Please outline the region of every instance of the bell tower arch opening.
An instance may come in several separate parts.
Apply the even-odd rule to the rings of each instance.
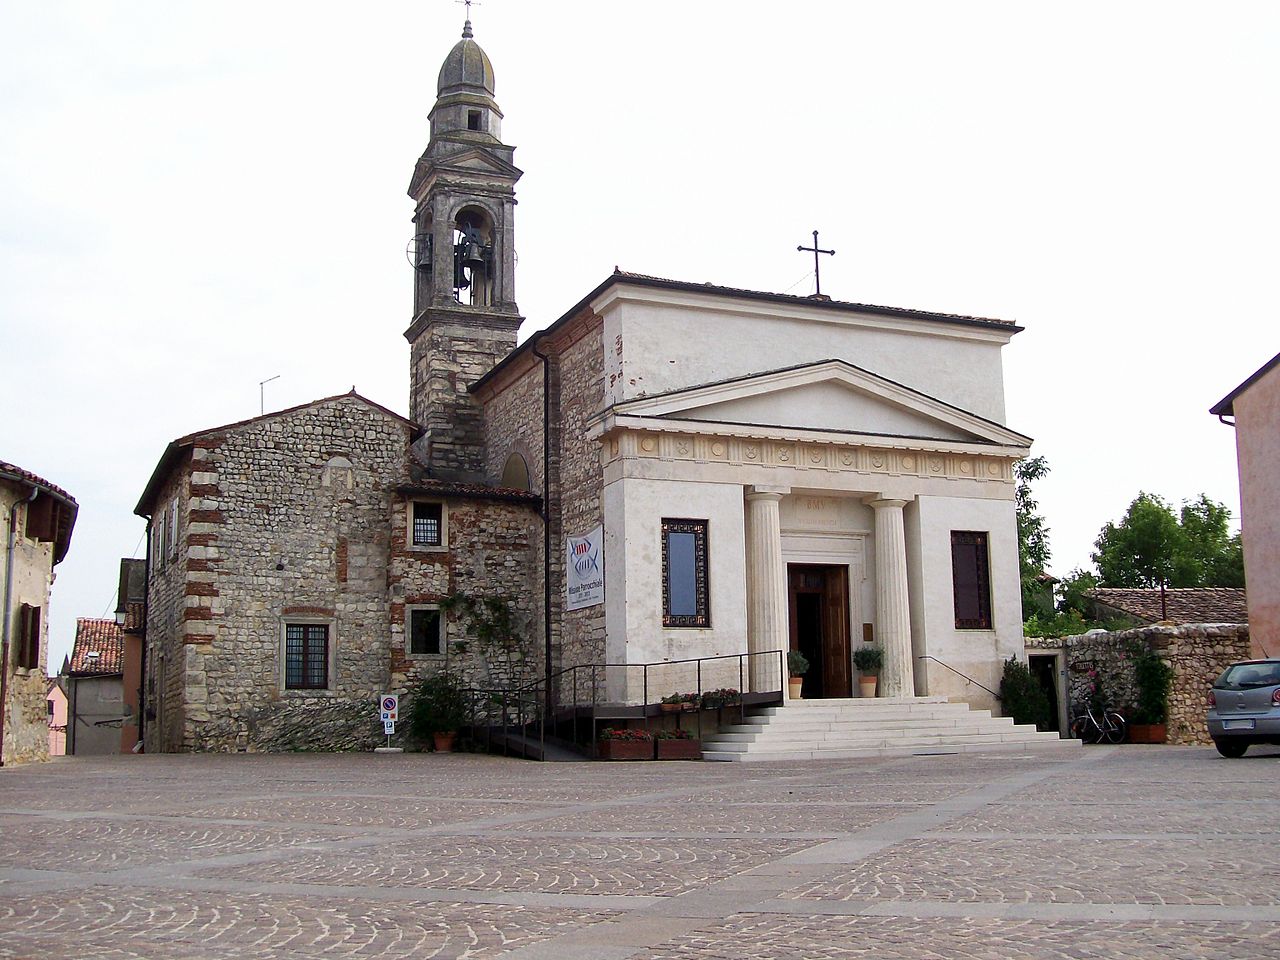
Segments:
[[[493,305],[494,238],[492,220],[484,210],[472,204],[460,210],[455,219],[453,233],[453,256],[454,260],[453,295],[457,302],[485,308]]]

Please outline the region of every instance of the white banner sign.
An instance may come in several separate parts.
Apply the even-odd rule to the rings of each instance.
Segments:
[[[570,536],[566,538],[566,562],[567,610],[575,610],[599,604],[604,601],[604,586],[603,527],[598,526],[584,536],[578,537]]]

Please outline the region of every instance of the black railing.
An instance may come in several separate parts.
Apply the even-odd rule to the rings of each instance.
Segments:
[[[920,656],[916,659],[933,661],[943,667],[970,683],[978,686],[993,696],[997,700],[1002,700],[1000,694],[976,680],[957,670],[946,663],[931,656]]]
[[[703,711],[737,709],[742,721],[748,707],[782,702],[782,685],[786,682],[784,650],[776,650],[636,664],[618,663],[582,664],[564,668],[550,677],[550,686],[544,678],[510,689],[468,689],[471,734],[476,743],[492,750],[500,737],[502,751],[529,753],[528,747],[536,742],[539,755],[546,755],[548,733],[568,727],[571,741],[594,744],[601,722],[641,720],[648,729],[655,718],[673,716],[678,727],[681,713],[695,713],[700,737]],[[664,705],[661,701],[679,697],[677,704]],[[753,664],[758,672],[754,679],[751,675]]]

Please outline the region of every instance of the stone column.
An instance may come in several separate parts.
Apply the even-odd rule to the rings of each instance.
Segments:
[[[884,659],[881,675],[880,694],[885,697],[910,697],[915,695],[903,510],[906,500],[880,498],[868,501],[875,511],[876,585],[876,613],[878,641],[883,651]]]
[[[788,602],[785,566],[782,559],[779,502],[789,488],[755,486],[746,489],[746,584],[748,647],[750,653],[789,649]],[[768,691],[786,689],[777,657],[757,656],[750,658],[750,686],[752,691]]]

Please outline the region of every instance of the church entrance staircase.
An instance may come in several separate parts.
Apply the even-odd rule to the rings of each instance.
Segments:
[[[1016,725],[1011,718],[995,717],[987,710],[974,710],[941,697],[837,699],[792,701],[785,706],[768,707],[748,713],[741,723],[731,724],[703,740],[703,755],[706,760],[739,761],[812,759],[842,759],[946,753],[993,752],[1018,752],[1043,749],[1079,749],[1080,741],[1060,739],[1056,732],[1039,732],[1031,725]]]

